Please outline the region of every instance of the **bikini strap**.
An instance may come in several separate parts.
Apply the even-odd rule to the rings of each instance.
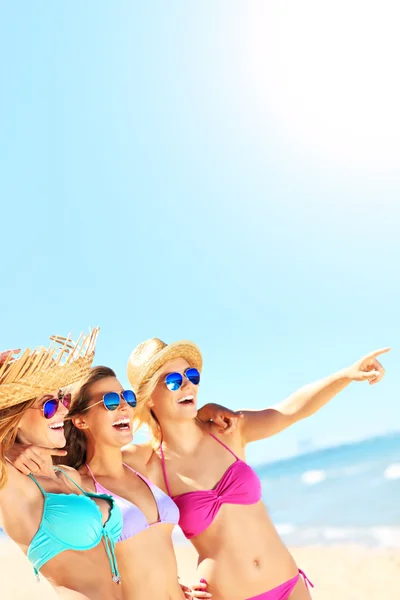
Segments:
[[[215,434],[210,433],[211,437],[212,437],[234,456],[237,459],[235,460],[239,460],[238,456],[224,443],[214,435]]]
[[[312,582],[310,581],[306,575],[303,570],[299,569],[299,573],[303,578],[306,587],[308,590],[310,585],[313,589],[314,587],[314,586]]]
[[[140,479],[145,482],[147,486],[151,489],[152,489],[153,485],[151,481],[134,469],[129,465],[127,463],[123,462],[123,466],[125,467],[133,473]]]
[[[47,495],[46,491],[44,489],[37,480],[32,474],[33,473],[29,473],[29,475],[28,475],[35,483],[42,493],[45,498]]]
[[[96,487],[97,482],[98,483],[88,463],[86,461],[85,465]]]
[[[164,454],[162,446],[162,440],[160,446],[161,459],[163,472],[167,490],[170,497],[172,497],[172,495],[169,484],[167,476]]]
[[[142,477],[137,471],[127,464],[127,463],[124,462],[122,463],[124,467],[125,467],[136,475],[140,477],[141,479]]]
[[[58,467],[54,469],[64,474],[82,493],[87,496],[88,494],[88,492],[86,491],[77,483],[75,481],[67,472],[62,469]]]

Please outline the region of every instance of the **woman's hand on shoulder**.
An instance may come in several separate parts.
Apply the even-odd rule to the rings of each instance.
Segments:
[[[25,475],[32,473],[40,474],[41,471],[46,467],[46,463],[43,457],[52,456],[66,456],[67,452],[61,449],[49,449],[38,446],[25,444],[15,443],[6,453],[5,457],[12,466]]]
[[[234,411],[221,405],[214,403],[209,403],[198,410],[198,419],[205,424],[214,424],[218,429],[218,433],[230,434],[241,427],[241,423],[243,418],[243,411]]]

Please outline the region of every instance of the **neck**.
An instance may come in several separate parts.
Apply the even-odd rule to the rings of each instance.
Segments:
[[[54,470],[53,463],[53,457],[50,455],[45,455],[40,457],[42,458],[44,464],[40,469],[40,470],[39,474],[43,476],[48,477],[55,479],[57,478],[57,474]]]
[[[99,444],[94,444],[89,442],[87,448],[87,457],[86,461],[95,475],[115,478],[119,478],[124,474],[124,470],[121,449],[117,447]]]
[[[178,454],[190,454],[196,451],[200,443],[204,438],[204,431],[199,424],[198,420],[194,418],[190,420],[174,421],[167,421],[163,423],[161,427],[162,431],[163,448],[167,448],[172,452]]]

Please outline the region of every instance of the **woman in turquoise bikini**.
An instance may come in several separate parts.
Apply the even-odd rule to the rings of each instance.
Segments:
[[[70,403],[70,398],[61,392],[59,388],[75,382],[88,373],[93,359],[97,330],[76,345],[60,337],[55,340],[60,343],[58,353],[54,346],[48,349],[26,350],[19,359],[12,360],[12,353],[2,357],[0,368],[0,525],[32,562],[36,575],[40,571],[52,584],[59,597],[68,600],[122,600],[122,589],[115,554],[115,545],[120,536],[122,528],[122,515],[120,509],[109,495],[86,492],[82,487],[80,475],[72,468],[53,468],[51,455],[60,453],[56,449],[65,446],[63,425]],[[37,477],[23,475],[6,460],[5,455],[16,439],[23,444],[38,444],[48,449],[41,474]]]

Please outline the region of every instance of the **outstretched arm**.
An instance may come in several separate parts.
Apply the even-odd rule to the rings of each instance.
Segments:
[[[302,387],[293,394],[283,401],[269,408],[262,410],[242,410],[243,417],[239,423],[243,444],[272,436],[300,420],[313,415],[353,381],[367,381],[371,384],[377,383],[383,378],[385,370],[377,359],[379,355],[388,352],[391,348],[384,348],[367,355],[349,367],[318,381]]]

